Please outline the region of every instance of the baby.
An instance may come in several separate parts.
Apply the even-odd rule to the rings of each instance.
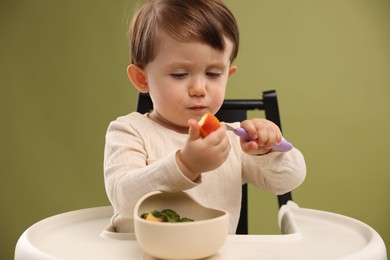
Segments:
[[[230,213],[229,233],[235,233],[239,218],[241,203],[241,187],[243,183],[251,183],[262,189],[278,194],[283,194],[299,186],[305,178],[306,170],[304,159],[301,153],[295,148],[285,153],[273,151],[272,146],[281,142],[282,136],[280,129],[273,122],[260,118],[248,120],[233,125],[243,127],[254,141],[244,141],[227,130],[223,122],[220,128],[205,138],[201,137],[197,121],[206,113],[216,114],[223,102],[228,79],[238,70],[233,63],[238,53],[239,41],[239,30],[234,16],[220,0],[147,0],[139,8],[133,18],[130,29],[130,44],[131,62],[127,70],[129,78],[140,93],[150,93],[154,108],[150,113],[142,114],[135,112],[118,118],[110,124],[107,131],[104,164],[105,184],[107,193],[115,212],[112,218],[112,224],[118,232],[133,232],[133,210],[136,203],[143,195],[156,190],[168,192],[185,191],[205,206],[223,209]]]

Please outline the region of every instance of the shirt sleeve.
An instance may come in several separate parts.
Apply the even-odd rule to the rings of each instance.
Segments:
[[[135,204],[143,195],[156,190],[172,192],[188,189],[197,186],[198,183],[193,182],[184,176],[176,164],[176,151],[172,151],[159,160],[151,161],[148,156],[145,145],[138,131],[132,127],[129,122],[117,120],[109,125],[106,136],[106,141],[104,159],[104,171],[106,191],[109,199],[115,210],[120,212],[121,215],[131,217]]]
[[[272,152],[268,154],[260,156],[252,156],[243,153],[242,157],[243,177],[243,181],[252,183],[259,188],[267,190],[277,195],[283,194],[294,189],[304,182],[306,174],[306,167],[304,158],[300,151],[294,148],[286,153],[278,152]]]

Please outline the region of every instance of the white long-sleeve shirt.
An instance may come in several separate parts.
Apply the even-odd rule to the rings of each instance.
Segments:
[[[184,191],[191,195],[204,206],[226,210],[230,215],[230,222],[229,233],[235,233],[239,219],[241,204],[241,188],[243,183],[251,183],[262,189],[268,190],[275,194],[282,194],[292,190],[302,183],[306,174],[306,168],[304,159],[301,153],[295,148],[286,153],[274,152],[260,156],[246,155],[241,149],[239,138],[229,131],[227,132],[231,145],[231,149],[227,159],[221,166],[212,171],[203,173],[199,183],[194,182],[184,176],[177,165],[175,155],[177,151],[183,147],[189,134],[182,134],[166,128],[153,121],[146,116],[139,113],[133,112],[110,123],[107,132],[104,159],[104,172],[106,192],[114,210],[112,224],[118,232],[133,232],[133,212],[136,202],[144,195],[152,191],[158,190],[167,192]],[[233,125],[238,127],[238,123]]]

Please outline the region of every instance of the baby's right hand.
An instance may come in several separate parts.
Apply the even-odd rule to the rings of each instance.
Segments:
[[[177,161],[180,168],[185,175],[192,180],[196,180],[200,175],[201,173],[213,170],[215,169],[225,162],[230,150],[230,143],[226,133],[226,126],[222,123],[218,129],[203,139],[200,134],[199,126],[197,121],[193,119],[188,121],[189,127],[189,137],[183,148],[177,153]]]

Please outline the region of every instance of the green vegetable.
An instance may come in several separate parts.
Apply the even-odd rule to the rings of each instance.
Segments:
[[[180,222],[180,215],[178,214],[174,211],[170,209],[166,209],[161,212],[166,215],[168,220],[168,222]]]
[[[160,220],[158,221],[165,222],[170,222],[174,223],[181,222],[192,222],[195,220],[185,217],[181,218],[179,214],[178,214],[174,211],[170,209],[165,209],[161,211],[155,210],[154,210],[150,213],[142,213],[140,217],[144,219],[149,220],[148,218],[147,218],[149,214],[153,215],[156,218]]]
[[[162,222],[168,222],[168,216],[165,214],[157,210],[155,210],[151,212],[153,216],[162,220]]]
[[[180,219],[179,222],[192,222],[195,220],[185,217],[184,217]]]

